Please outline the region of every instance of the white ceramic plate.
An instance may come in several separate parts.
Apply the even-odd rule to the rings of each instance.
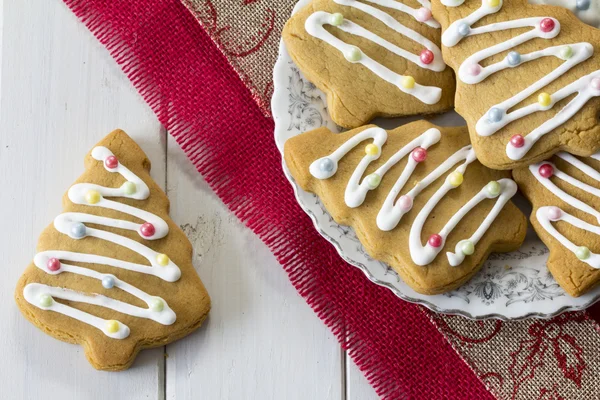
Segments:
[[[545,265],[548,254],[548,250],[532,231],[528,232],[528,237],[520,250],[512,253],[492,254],[477,275],[457,290],[441,295],[428,296],[417,293],[404,283],[393,269],[384,263],[373,259],[368,255],[351,228],[335,223],[316,195],[305,192],[295,183],[283,160],[283,169],[294,190],[299,204],[310,217],[319,233],[334,245],[341,257],[349,263],[361,269],[372,282],[388,288],[403,300],[423,305],[436,312],[461,315],[473,319],[495,318],[504,320],[534,317],[549,318],[566,311],[582,310],[600,299],[600,288],[578,298],[567,295],[554,280]],[[292,61],[282,40],[280,46],[279,57],[274,70],[274,92],[272,100],[272,111],[275,122],[275,140],[279,150],[283,152],[283,145],[287,139],[306,131],[325,126],[335,132],[340,130],[331,120],[327,111],[325,95],[306,79]],[[431,120],[438,125],[460,125],[465,123],[456,113],[447,113]],[[416,117],[387,120],[375,120],[377,124],[388,129],[420,118]],[[521,198],[517,198],[516,202],[528,216],[531,207]],[[302,0],[297,4],[296,10],[310,1]]]

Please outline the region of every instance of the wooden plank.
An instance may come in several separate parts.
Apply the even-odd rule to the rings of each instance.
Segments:
[[[171,200],[171,217],[184,228],[195,247],[195,265],[211,296],[213,306],[210,317],[200,330],[186,339],[167,346],[167,399],[229,399],[342,399],[342,376],[340,348],[332,335],[296,292],[282,269],[263,243],[228,211],[199,175],[173,139],[169,137],[168,148],[168,193]]]
[[[153,176],[159,182],[165,182],[165,155],[164,136],[156,119],[107,53],[61,1],[38,1],[4,0],[2,7],[2,61],[0,103],[0,180],[4,187],[0,194],[0,206],[4,228],[0,232],[4,261],[0,292],[4,294],[4,305],[0,310],[4,331],[0,338],[2,398],[19,399],[55,398],[66,399],[160,399],[164,392],[164,363],[163,348],[145,352],[128,372],[120,373],[97,372],[88,364],[80,347],[60,342],[44,334],[23,318],[11,298],[18,278],[33,257],[38,235],[61,210],[61,197],[83,170],[83,157],[96,142],[116,127],[125,128],[138,141],[153,161]]]
[[[374,400],[378,398],[376,393],[363,374],[353,362],[348,355],[345,355],[346,373],[346,383],[347,387],[346,394],[346,400]]]

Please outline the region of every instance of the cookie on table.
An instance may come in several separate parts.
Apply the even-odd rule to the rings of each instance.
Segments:
[[[285,142],[284,153],[286,163],[294,179],[304,190],[317,194],[331,215],[337,223],[353,227],[360,241],[371,256],[388,264],[395,269],[406,283],[416,291],[425,294],[437,294],[453,290],[471,278],[480,268],[491,252],[506,252],[516,250],[524,240],[527,224],[526,218],[510,200],[517,191],[517,186],[508,172],[488,169],[479,163],[471,146],[466,128],[442,128],[425,121],[418,121],[390,131],[371,125],[335,135],[324,127],[294,137]]]
[[[533,210],[530,219],[533,227],[543,242],[548,246],[550,253],[547,266],[557,282],[571,295],[576,297],[584,294],[600,282],[600,152],[594,154],[590,157],[577,157],[561,151],[548,160],[513,171],[514,177],[523,192],[533,205]]]
[[[481,162],[491,168],[510,169],[521,167],[540,161],[562,150],[582,156],[588,156],[600,149],[600,126],[597,121],[600,110],[600,31],[581,22],[567,9],[550,6],[530,5],[524,0],[433,0],[433,13],[443,26],[442,40],[444,59],[457,73],[456,109],[467,121],[473,145]]]
[[[130,366],[141,349],[165,345],[190,333],[199,327],[207,316],[210,308],[210,298],[192,264],[192,246],[181,229],[169,217],[169,199],[150,176],[150,162],[145,154],[125,132],[116,130],[103,139],[85,158],[86,170],[64,196],[62,213],[41,233],[35,257],[20,279],[15,292],[16,301],[24,316],[43,331],[59,340],[82,345],[89,361],[95,368],[105,370],[123,370]]]
[[[376,116],[401,116],[440,113],[453,107],[455,83],[453,72],[443,61],[440,48],[440,26],[431,16],[429,0],[417,0],[410,2],[391,0],[314,0],[291,17],[283,29],[283,39],[292,58],[308,79],[327,95],[328,111],[335,123],[346,128],[353,128],[363,125]]]

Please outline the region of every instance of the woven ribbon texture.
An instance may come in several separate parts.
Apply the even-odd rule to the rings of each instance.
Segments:
[[[332,331],[382,398],[409,399],[595,399],[600,382],[598,351],[600,340],[598,326],[589,313],[573,313],[547,321],[528,321],[504,323],[497,321],[474,322],[463,318],[438,315],[398,299],[390,291],[369,282],[359,270],[343,262],[332,247],[317,234],[310,220],[299,207],[281,169],[281,160],[273,139],[273,121],[267,116],[271,85],[271,71],[275,60],[280,30],[293,5],[290,0],[188,1],[184,4],[176,0],[64,0],[109,52],[209,184],[233,213],[266,243],[282,265],[297,290]]]

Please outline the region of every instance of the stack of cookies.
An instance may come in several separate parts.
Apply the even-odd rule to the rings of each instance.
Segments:
[[[292,176],[304,190],[317,194],[336,222],[353,227],[368,254],[391,265],[411,288],[423,294],[440,294],[454,289],[473,277],[491,252],[516,251],[524,241],[528,220],[511,201],[519,189],[533,205],[531,224],[540,238],[551,250],[547,265],[557,282],[572,296],[581,296],[600,281],[600,30],[583,23],[568,9],[547,5],[529,5],[526,0],[433,0],[432,4],[427,0],[314,0],[289,20],[282,34],[291,57],[308,79],[327,95],[329,113],[334,122],[349,130],[338,135],[322,127],[287,140],[284,158]],[[368,124],[373,118],[435,114],[454,109],[466,120],[466,127],[442,128],[423,120],[390,131]],[[585,14],[596,5],[587,0],[578,0],[575,11]]]

